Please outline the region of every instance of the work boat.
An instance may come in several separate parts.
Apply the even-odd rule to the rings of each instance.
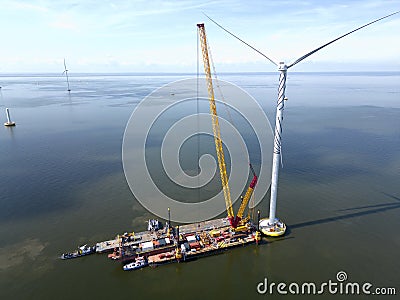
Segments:
[[[70,259],[79,257],[95,253],[95,247],[92,247],[87,245],[83,245],[83,246],[78,247],[78,249],[72,252],[64,253],[61,255],[61,259]]]
[[[127,271],[139,269],[144,267],[148,264],[145,258],[143,256],[141,257],[137,257],[134,262],[128,264],[124,266],[123,265],[123,270]]]

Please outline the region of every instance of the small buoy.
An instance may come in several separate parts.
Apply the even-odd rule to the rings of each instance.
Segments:
[[[16,125],[14,121],[13,123],[10,118],[9,109],[10,108],[6,108],[7,123],[6,121],[4,124],[6,126],[14,126]]]

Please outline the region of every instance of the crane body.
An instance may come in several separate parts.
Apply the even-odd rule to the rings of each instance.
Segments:
[[[247,205],[253,193],[253,192],[258,180],[258,178],[253,169],[252,165],[250,163],[250,167],[253,174],[253,178],[242,200],[236,216],[234,219],[233,224],[231,224],[233,228],[240,228],[245,229],[241,226],[245,226],[248,220],[248,218],[243,218],[244,212]]]

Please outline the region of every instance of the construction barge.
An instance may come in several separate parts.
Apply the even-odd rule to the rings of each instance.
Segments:
[[[229,249],[258,242],[261,240],[261,236],[254,225],[250,222],[239,230],[233,230],[227,218],[220,218],[201,222],[174,227],[170,227],[168,221],[165,227],[157,220],[148,220],[148,231],[136,233],[132,232],[118,235],[113,239],[97,243],[93,247],[94,251],[86,254],[107,254],[108,258],[122,263],[124,270],[138,269],[147,266],[155,266],[170,263],[190,261],[202,257],[219,254]],[[140,267],[136,267],[128,268],[127,266],[137,263],[140,260]],[[61,257],[66,260],[64,253]]]
[[[276,197],[272,198],[272,191],[276,191],[277,177],[277,171],[273,169],[274,188],[271,188],[271,194],[270,217],[260,222],[260,214],[259,210],[256,226],[251,219],[250,207],[249,202],[258,181],[256,173],[249,160],[249,168],[253,177],[245,193],[241,198],[240,206],[236,214],[234,213],[228,181],[229,177],[227,172],[215,98],[209,58],[209,53],[204,24],[197,24],[199,37],[203,56],[204,69],[206,77],[215,146],[221,182],[228,217],[174,227],[171,227],[170,209],[168,207],[168,221],[165,227],[157,220],[148,220],[148,230],[140,233],[126,233],[119,235],[114,239],[98,243],[92,247],[86,245],[71,253],[62,254],[63,259],[73,258],[94,253],[108,253],[109,258],[123,263],[125,270],[136,270],[148,266],[155,266],[174,262],[189,261],[200,257],[217,254],[232,248],[261,242],[261,234],[277,237],[283,235],[286,230],[286,225],[275,217],[275,211]],[[248,216],[246,218],[243,211],[249,206]],[[279,161],[274,155],[274,162]]]

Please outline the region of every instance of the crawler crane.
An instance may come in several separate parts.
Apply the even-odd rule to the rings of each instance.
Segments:
[[[226,167],[218,117],[217,112],[214,94],[213,82],[211,74],[209,52],[205,30],[204,24],[203,23],[197,24],[201,46],[204,68],[205,73],[210,107],[210,111],[212,118],[212,125],[215,145],[223,192],[227,211],[228,219],[232,228],[237,231],[247,230],[248,217],[243,218],[243,214],[255,187],[258,179],[251,164],[249,164],[253,174],[253,178],[241,202],[237,215],[235,216],[233,211],[230,191],[228,181],[228,176],[226,171]]]

